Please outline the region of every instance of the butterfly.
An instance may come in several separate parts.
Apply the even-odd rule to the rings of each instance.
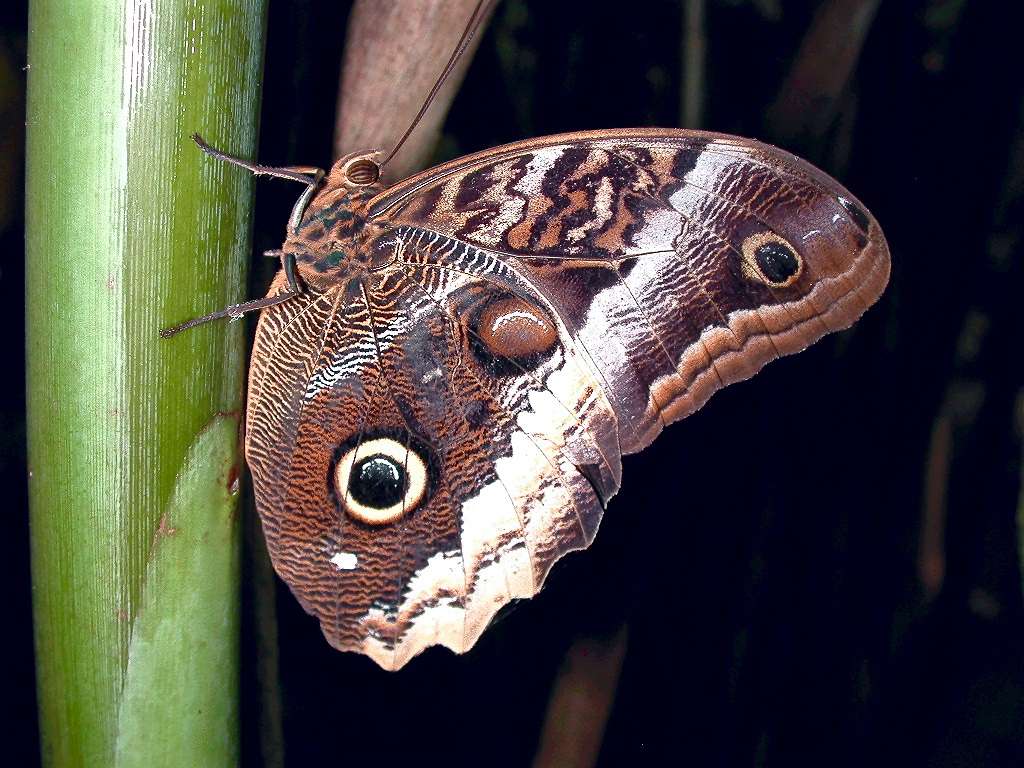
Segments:
[[[266,297],[201,319],[261,310],[250,362],[245,445],[257,506],[273,565],[334,648],[366,654],[387,670],[397,670],[430,645],[443,645],[460,654],[472,647],[501,606],[539,592],[555,560],[590,544],[621,481],[621,457],[649,446],[662,429],[699,409],[715,391],[854,322],[880,297],[889,277],[889,251],[879,225],[863,205],[831,177],[780,149],[748,139],[690,130],[646,128],[581,132],[532,139],[461,157],[385,188],[374,152],[344,156],[329,170],[264,168],[230,157],[197,140],[206,152],[261,173],[295,179],[308,186],[293,211],[277,274]]]

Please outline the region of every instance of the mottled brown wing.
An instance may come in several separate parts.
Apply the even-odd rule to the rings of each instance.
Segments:
[[[851,194],[827,175],[782,150],[750,140],[694,131],[642,129],[576,133],[523,142],[454,161],[404,181],[375,198],[369,206],[378,221],[388,221],[404,238],[434,236],[438,260],[450,268],[474,271],[476,256],[456,243],[482,248],[517,274],[553,307],[580,354],[591,362],[616,412],[622,453],[634,452],[649,444],[665,425],[694,412],[720,387],[751,376],[771,359],[803,349],[828,332],[848,327],[878,298],[888,281],[888,248],[877,222]]]
[[[805,347],[825,333],[849,325],[880,295],[888,276],[888,251],[875,220],[834,181],[782,151],[744,140],[693,132],[640,130],[576,134],[520,143],[450,163],[409,179],[371,200],[374,271],[269,308],[260,319],[251,366],[246,451],[273,564],[336,648],[365,653],[390,670],[432,644],[468,650],[501,605],[537,591],[556,558],[591,542],[607,500],[620,486],[620,454],[642,449],[668,423],[694,411],[719,387],[751,375],[770,359]]]
[[[397,267],[320,294],[309,293],[263,312],[257,332],[250,375],[246,451],[271,559],[305,609],[317,617],[328,641],[338,649],[363,652],[387,669],[397,669],[429,645],[441,644],[459,653],[469,649],[502,604],[537,592],[553,562],[566,552],[588,546],[596,531],[606,498],[618,490],[620,475],[615,418],[601,387],[553,311],[510,271],[497,264],[483,278],[434,266],[429,260],[434,248],[425,242],[389,242],[415,265]],[[374,464],[406,476],[400,504],[380,503],[373,486],[352,492],[352,480]],[[509,339],[502,329],[479,333],[480,318],[512,314],[538,331],[515,348],[498,347]],[[286,284],[280,275],[271,292]]]

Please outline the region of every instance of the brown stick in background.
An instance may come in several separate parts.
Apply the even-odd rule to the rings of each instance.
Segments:
[[[351,152],[372,149],[390,151],[407,128],[448,59],[477,4],[477,0],[397,0],[387,3],[371,0],[358,0],[352,11],[349,23],[335,125],[335,156],[340,157]],[[414,132],[384,170],[385,183],[395,181],[421,169],[429,160],[445,117],[483,33],[483,27],[470,44]]]
[[[879,4],[878,0],[829,0],[816,13],[795,57],[792,65],[775,101],[768,109],[766,124],[772,137],[779,138],[810,140],[821,137],[831,124],[839,101],[860,57],[864,41],[875,17]]]
[[[587,768],[596,764],[604,738],[605,727],[615,699],[627,643],[628,628],[624,624],[611,636],[581,636],[575,640],[566,655],[554,683],[534,763],[534,768]]]

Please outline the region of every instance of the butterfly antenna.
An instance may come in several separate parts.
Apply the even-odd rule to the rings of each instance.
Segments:
[[[394,157],[412,133],[432,103],[438,92],[454,69],[456,64],[470,44],[488,16],[496,0],[479,0],[473,11],[465,28],[447,63],[427,95],[421,107],[405,132],[388,155],[379,165],[381,169]]]

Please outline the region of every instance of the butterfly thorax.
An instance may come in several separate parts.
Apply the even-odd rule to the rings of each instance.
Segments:
[[[342,282],[359,277],[379,266],[373,262],[375,250],[371,246],[385,227],[370,222],[366,204],[384,188],[379,182],[356,186],[338,178],[339,174],[333,169],[308,205],[297,230],[289,234],[282,250],[294,255],[300,275],[305,283],[314,290],[323,291]]]

